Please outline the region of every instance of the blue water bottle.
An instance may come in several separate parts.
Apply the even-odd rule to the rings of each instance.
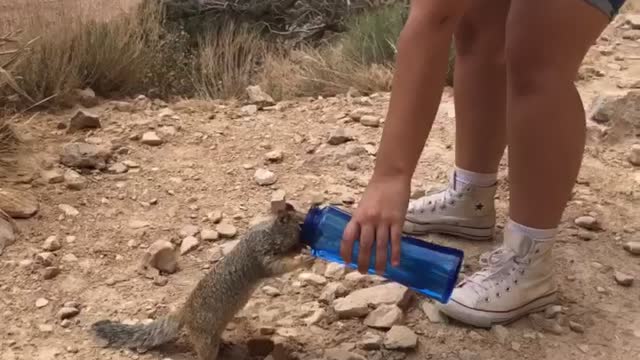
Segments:
[[[430,243],[411,237],[403,235],[401,239],[401,256],[400,265],[396,268],[392,267],[389,259],[383,277],[401,284],[417,292],[443,303],[448,302],[456,282],[463,260],[464,254],[461,250]],[[340,248],[343,232],[351,217],[350,213],[332,206],[321,208],[313,206],[307,214],[301,230],[301,236],[303,240],[310,248],[313,256],[329,261],[344,264],[343,260],[340,255]],[[352,268],[357,268],[359,242],[354,243],[352,262],[346,265]],[[375,247],[373,245],[369,271],[370,274],[375,274]],[[388,248],[389,254],[391,249],[390,244]]]

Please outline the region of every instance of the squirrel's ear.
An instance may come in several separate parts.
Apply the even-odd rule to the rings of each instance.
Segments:
[[[291,204],[287,203],[286,203],[284,207],[277,210],[276,213],[276,217],[280,222],[284,222],[288,221],[295,212],[294,208]]]

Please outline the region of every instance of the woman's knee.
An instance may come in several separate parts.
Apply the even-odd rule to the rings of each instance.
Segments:
[[[509,1],[499,0],[491,0],[490,2],[486,1],[479,1],[470,6],[458,24],[455,33],[456,56],[465,63],[503,65],[505,64],[505,27],[509,6]]]

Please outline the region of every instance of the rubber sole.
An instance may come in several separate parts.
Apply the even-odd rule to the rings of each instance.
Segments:
[[[403,229],[404,232],[411,235],[425,235],[429,233],[437,233],[450,235],[479,241],[492,240],[494,234],[495,227],[478,228],[474,227],[467,227],[458,225],[440,224],[422,224],[413,222],[406,219]]]
[[[481,328],[490,328],[495,325],[505,325],[516,321],[529,314],[537,312],[558,301],[557,290],[536,299],[516,309],[509,311],[498,312],[492,311],[486,311],[470,308],[452,299],[449,303],[436,305],[439,310],[447,316],[465,324]]]

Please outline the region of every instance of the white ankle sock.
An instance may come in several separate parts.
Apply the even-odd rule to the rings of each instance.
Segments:
[[[555,236],[557,232],[558,228],[544,229],[539,229],[526,226],[518,223],[509,218],[505,227],[505,231],[512,231],[523,235],[534,240],[544,241],[545,240],[552,240]]]
[[[456,166],[455,169],[455,176],[456,188],[460,185],[468,185],[480,187],[487,187],[491,186],[495,184],[497,180],[497,173],[478,173],[462,169]]]

